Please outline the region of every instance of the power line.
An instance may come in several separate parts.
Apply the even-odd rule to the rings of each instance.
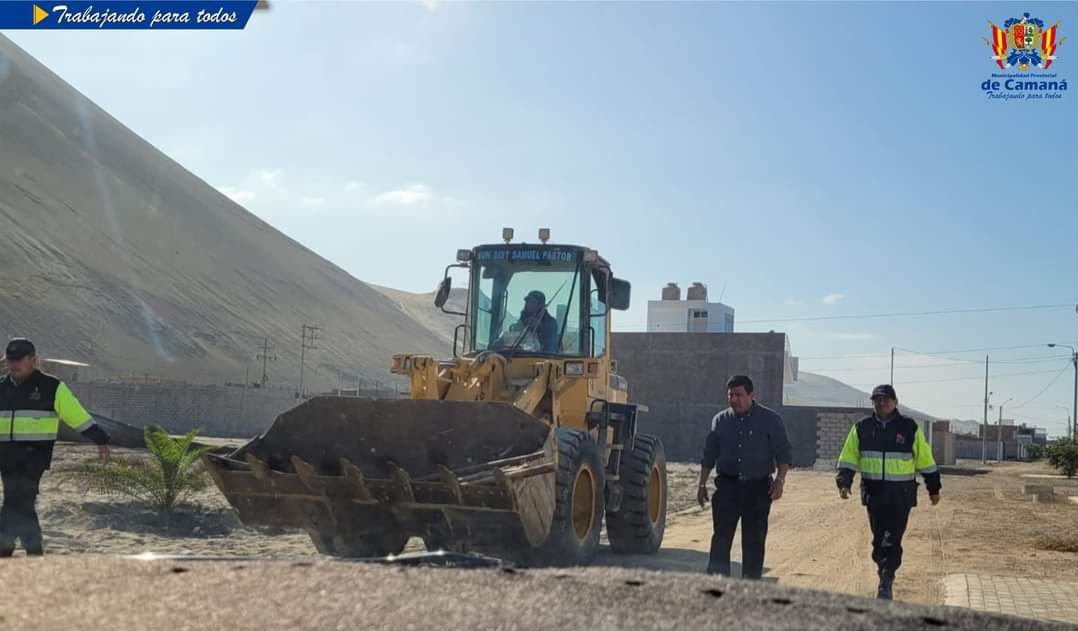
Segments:
[[[947,404],[932,404],[932,407],[939,408],[966,408],[973,407],[980,408],[984,405],[982,401],[977,403]],[[1054,409],[1056,406],[1026,406],[1031,409],[1042,410],[1047,410]],[[1014,409],[1010,405],[1007,409]]]
[[[952,362],[933,364],[894,365],[894,369],[929,369],[959,366],[975,366],[984,362],[977,362],[973,360],[957,360]],[[1032,364],[1056,362],[1061,359],[1069,360],[1071,356],[1058,355],[1009,360],[998,360],[991,362],[995,364]],[[827,372],[885,371],[889,368],[885,366],[879,367],[844,367],[828,368],[804,367],[803,370],[814,373]]]
[[[898,317],[907,317],[937,315],[977,313],[1012,311],[1039,310],[1061,308],[1075,308],[1071,302],[1066,304],[1055,304],[995,307],[925,311],[917,312],[897,312],[870,314],[852,315],[816,316],[808,317],[750,320],[740,320],[742,324],[755,323],[812,321],[855,319],[868,319]]]
[[[1012,409],[1019,409],[1031,403],[1044,394],[1059,378],[1070,366],[1068,361],[1068,365],[1064,366],[1048,384],[1036,395],[1022,404],[1021,405],[1013,406]]]
[[[1031,348],[1046,348],[1047,343],[1040,344],[988,347],[969,349],[957,349],[925,352],[897,347],[894,349],[917,355],[934,356],[944,354],[956,354],[970,352],[978,352],[1001,350],[1011,350]],[[804,356],[798,355],[800,360],[821,359],[850,359],[861,358],[890,357],[890,351],[878,353],[861,353],[832,355]],[[1078,343],[1078,340],[1067,340],[1059,343]],[[978,363],[980,360],[970,360]]]
[[[915,381],[904,381],[899,383],[900,386],[916,384],[925,384],[949,382],[974,380],[977,381],[983,381],[985,377],[981,376],[938,379]],[[992,375],[992,379],[1030,375],[1043,374],[1050,374],[1056,372],[1051,370],[1045,371],[1032,371],[1013,373],[1007,373]],[[835,384],[800,384],[797,388],[834,388]],[[879,384],[871,383],[863,383],[861,384],[844,384],[855,388],[866,387],[873,387]],[[811,370],[804,371],[811,373]]]

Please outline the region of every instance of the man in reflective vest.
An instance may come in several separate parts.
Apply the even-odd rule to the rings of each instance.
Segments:
[[[37,369],[37,357],[34,345],[24,337],[9,340],[5,353],[8,373],[0,381],[0,474],[3,484],[3,505],[0,511],[0,557],[11,557],[14,552],[16,539],[20,539],[27,555],[42,555],[45,551],[35,506],[41,476],[50,467],[53,448],[61,421],[96,443],[100,458],[107,463],[109,459],[108,434],[93,419],[62,381]]]
[[[861,471],[861,502],[866,506],[872,534],[872,558],[878,568],[879,584],[876,598],[892,599],[894,578],[902,559],[901,539],[906,529],[911,508],[916,506],[917,484],[915,474],[919,472],[923,478],[933,506],[940,500],[941,481],[930,447],[915,420],[902,416],[897,410],[898,402],[894,387],[886,384],[875,387],[871,396],[875,413],[855,424],[846,439],[838,460],[837,483],[841,499],[848,499],[855,471]]]

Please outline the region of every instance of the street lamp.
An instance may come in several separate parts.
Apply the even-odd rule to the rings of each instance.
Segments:
[[[1002,420],[1003,406],[1014,398],[1013,397],[1008,399],[999,405],[999,413],[997,425],[997,463],[1001,463],[1003,458]]]
[[[1070,439],[1075,440],[1075,433],[1073,425],[1075,421],[1078,421],[1078,349],[1072,346],[1064,344],[1050,343],[1048,347],[1053,348],[1057,346],[1065,347],[1071,349],[1072,353],[1072,363],[1074,367],[1074,392],[1073,397],[1071,418],[1072,418],[1071,434]],[[1078,305],[1075,310],[1078,311]]]

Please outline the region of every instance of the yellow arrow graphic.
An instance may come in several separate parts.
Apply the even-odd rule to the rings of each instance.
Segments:
[[[33,25],[37,25],[41,22],[48,17],[48,12],[35,4],[33,6]]]

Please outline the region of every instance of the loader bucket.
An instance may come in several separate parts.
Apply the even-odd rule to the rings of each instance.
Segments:
[[[554,508],[555,443],[550,425],[507,403],[493,402],[315,397],[280,415],[268,431],[235,450],[223,449],[202,456],[213,478],[244,524],[307,529],[319,551],[340,556],[375,556],[398,553],[410,537],[422,537],[429,548],[459,548],[505,553],[537,547],[547,537]]]

